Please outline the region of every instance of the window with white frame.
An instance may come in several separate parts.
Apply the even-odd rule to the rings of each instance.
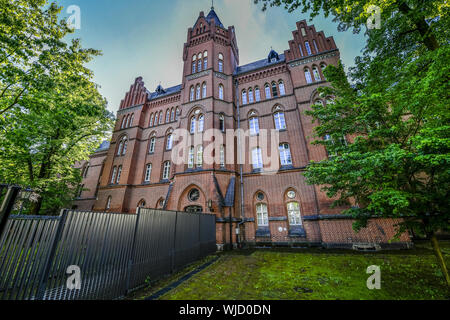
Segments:
[[[290,202],[287,204],[287,208],[289,223],[291,226],[294,225],[302,225],[301,215],[299,203],[297,202]]]
[[[206,83],[203,83],[202,90],[202,98],[206,98],[207,94],[207,87]]]
[[[156,138],[154,137],[152,137],[150,141],[149,149],[149,153],[153,153],[155,152]]]
[[[197,58],[195,54],[193,57],[192,64],[192,72],[193,74],[196,73],[196,62]]]
[[[273,82],[272,85],[272,94],[274,98],[277,97],[278,97],[278,90],[276,82]]]
[[[171,117],[170,121],[172,122],[175,121],[175,110],[173,107],[171,110]]]
[[[125,138],[124,137],[123,148],[122,155],[126,155],[128,143],[128,140]]]
[[[170,169],[171,165],[170,161],[166,161],[165,163],[164,161],[164,166],[162,179],[164,180],[168,180],[170,175]]]
[[[201,96],[201,92],[200,85],[197,85],[196,88],[196,99],[199,100]]]
[[[114,184],[115,182],[116,177],[117,173],[117,167],[115,166],[114,165],[112,174],[110,184]]]
[[[226,146],[222,145],[220,147],[220,167],[225,167],[225,147]]]
[[[191,119],[190,124],[190,133],[193,134],[195,133],[196,125],[196,118],[194,115]]]
[[[173,146],[173,135],[171,134],[170,133],[167,137],[166,151],[167,150],[171,150]]]
[[[166,112],[166,118],[165,122],[168,123],[170,120],[170,111],[169,108]]]
[[[292,165],[292,160],[291,155],[290,148],[289,144],[285,143],[283,143],[279,145],[280,161],[281,165],[283,166]]]
[[[154,124],[155,126],[158,125],[158,113],[155,113]]]
[[[264,203],[258,203],[256,205],[257,223],[259,227],[264,227],[269,226],[268,216],[268,212],[267,205]]]
[[[195,150],[193,146],[191,146],[189,150],[188,159],[188,168],[191,169],[194,167]]]
[[[160,111],[159,116],[159,124],[162,124],[164,119],[163,118],[163,113],[164,112]]]
[[[313,68],[312,68],[315,81],[320,81],[322,80],[318,69],[315,65]]]
[[[223,61],[224,59],[222,54],[220,53],[218,57],[219,57],[218,63],[219,71],[219,72],[223,72],[224,70],[223,65]]]
[[[248,90],[248,99],[249,103],[253,103],[254,102],[253,91],[251,88]]]
[[[147,164],[146,167],[145,175],[144,180],[146,182],[150,182],[151,178],[152,166],[152,164]]]
[[[195,90],[193,85],[190,89],[190,101],[194,101],[194,93],[195,95],[194,90]]]
[[[118,168],[117,175],[116,184],[119,184],[120,182],[120,180],[122,172],[122,166],[119,166]]]
[[[254,148],[252,151],[252,159],[253,169],[261,169],[263,168],[262,153],[261,148],[257,147],[259,148]]]
[[[133,125],[134,119],[134,114],[132,114],[130,118],[129,128],[130,127]]]
[[[152,127],[153,125],[154,114],[152,113],[150,117],[150,122],[149,126]]]
[[[286,94],[285,89],[284,82],[282,81],[280,81],[279,84],[280,95],[283,96]]]
[[[223,114],[219,115],[219,127],[220,131],[224,132],[225,130],[225,118]]]
[[[242,103],[243,105],[247,104],[247,94],[245,90],[243,90],[242,93]]]
[[[311,75],[311,74],[308,68],[305,68],[304,70],[306,82],[309,84],[313,82]]]
[[[219,85],[219,99],[223,100],[224,98],[224,89],[223,85]]]
[[[198,132],[203,132],[204,130],[204,115],[200,115],[198,119]]]
[[[271,97],[270,86],[271,85],[267,84],[265,86],[265,93],[266,99],[270,99]]]
[[[253,117],[249,119],[249,123],[250,133],[251,135],[255,135],[259,134],[259,121],[258,117]]]
[[[261,100],[260,90],[259,87],[256,87],[255,90],[255,101],[258,102]]]
[[[203,163],[203,146],[198,146],[197,149],[197,162],[196,160],[197,167],[202,167]]]
[[[275,126],[277,130],[282,130],[286,129],[286,127],[285,116],[283,112],[279,111],[274,114],[274,118]]]

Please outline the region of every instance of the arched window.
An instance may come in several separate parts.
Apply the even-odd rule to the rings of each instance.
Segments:
[[[306,49],[308,55],[311,55],[312,54],[309,42],[307,41],[305,41],[305,45]]]
[[[256,170],[261,169],[263,168],[262,155],[261,148],[257,147],[252,150],[252,159],[253,169]]]
[[[114,184],[116,179],[117,172],[117,168],[115,165],[113,168],[111,179],[110,184]]]
[[[263,227],[269,226],[268,215],[267,205],[264,203],[258,203],[256,206],[257,221],[258,227],[265,226]]]
[[[218,57],[219,57],[218,62],[218,68],[219,72],[223,72],[224,71],[223,64],[224,66],[224,61],[223,54],[220,53]]]
[[[194,86],[191,86],[190,91],[190,101],[194,101],[194,93],[195,95],[194,89],[195,91]]]
[[[225,118],[223,114],[219,115],[219,127],[220,131],[224,132],[225,130]]]
[[[118,168],[117,175],[116,184],[119,184],[121,176],[122,170],[122,166],[119,166]]]
[[[200,115],[198,121],[198,132],[203,132],[204,130],[204,115]]]
[[[197,58],[195,54],[193,57],[192,68],[192,72],[193,74],[196,73],[196,62]]]
[[[272,91],[274,99],[276,97],[278,97],[278,90],[276,82],[273,82],[272,85]]]
[[[270,99],[271,97],[270,86],[271,85],[267,84],[265,86],[265,93],[266,99]]]
[[[118,149],[117,154],[118,156],[125,155],[126,153],[128,141],[126,136],[125,136],[121,138]]]
[[[152,113],[150,117],[150,122],[149,126],[152,127],[153,125],[154,114]]]
[[[126,117],[125,115],[122,120],[121,127],[119,128],[123,129],[125,127]]]
[[[155,113],[154,125],[156,125],[154,126],[158,125],[158,113]]]
[[[150,141],[149,148],[149,153],[153,153],[155,152],[156,138],[154,137],[152,137]]]
[[[255,135],[259,134],[259,121],[258,117],[253,117],[249,119],[249,123],[250,133],[251,135]]]
[[[191,146],[189,150],[188,159],[188,168],[191,169],[194,167],[194,157],[195,157],[194,153],[195,151],[193,146]]]
[[[255,90],[255,101],[258,102],[261,100],[260,90],[259,87],[256,87]]]
[[[225,147],[226,146],[222,145],[220,147],[220,167],[224,168],[225,166]]]
[[[249,103],[253,103],[254,102],[253,91],[250,87],[248,90],[248,99]]]
[[[152,164],[147,164],[146,167],[145,175],[144,180],[146,182],[150,182],[151,180]]]
[[[223,100],[224,98],[224,89],[223,85],[220,84],[219,87],[219,99]]]
[[[242,93],[242,103],[243,105],[247,104],[247,94],[245,90],[243,90]]]
[[[203,68],[204,70],[208,69],[208,64],[207,51],[205,51],[204,56],[204,61],[203,59],[204,64]]]
[[[206,83],[203,83],[202,88],[202,98],[206,98],[207,94],[207,87]]]
[[[129,128],[130,127],[133,125],[134,119],[134,114],[132,114],[130,118]]]
[[[190,124],[190,133],[193,134],[195,133],[196,125],[196,119],[194,115],[191,119]]]
[[[128,143],[128,140],[125,138],[123,146],[123,150],[122,155],[126,155]]]
[[[168,123],[170,120],[170,111],[171,110],[167,109],[166,114],[165,123]]]
[[[307,34],[306,33],[306,29],[303,27],[301,29],[302,35],[304,38]]]
[[[197,162],[196,160],[197,167],[202,167],[203,163],[203,146],[198,146],[197,149]]]
[[[283,166],[292,165],[292,160],[291,155],[290,148],[289,144],[285,143],[283,143],[279,145],[280,161],[281,165]]]
[[[168,180],[170,175],[170,169],[171,165],[170,161],[166,161],[164,164],[163,174],[162,179],[164,180]]]
[[[127,117],[125,128],[128,128],[129,127],[130,117],[128,114]]]
[[[276,129],[278,130],[282,130],[286,129],[286,125],[284,113],[282,112],[276,112],[274,115],[274,120]]]
[[[172,122],[175,121],[175,110],[173,107],[171,110],[171,117],[170,121]]]
[[[313,68],[312,68],[315,81],[320,81],[322,80],[318,69],[315,65]]]
[[[201,92],[200,85],[197,85],[196,88],[196,99],[199,100],[201,96]]]
[[[143,208],[147,205],[146,204],[145,200],[141,200],[138,204],[137,208],[138,207],[139,208]]]
[[[322,63],[321,62],[320,67],[323,73],[324,69],[325,71],[326,65],[325,63],[324,63]]]
[[[166,150],[171,150],[173,146],[173,135],[171,134],[170,133],[167,137]]]
[[[304,70],[306,82],[309,84],[313,82],[311,75],[311,74],[308,68],[305,68]]]
[[[299,51],[302,58],[304,55],[302,46],[300,43],[299,47]]]
[[[283,96],[286,94],[284,83],[283,81],[279,81],[279,85],[280,95]]]
[[[287,208],[289,223],[291,226],[294,225],[302,225],[301,215],[299,203],[297,202],[291,202],[287,203]]]
[[[163,111],[160,111],[159,116],[159,124],[162,124],[164,120],[163,117]]]
[[[315,50],[316,54],[319,53],[319,50],[315,39],[313,39],[313,43]]]
[[[202,56],[201,52],[198,56],[198,72],[201,72],[202,70]]]
[[[123,145],[123,141],[120,141],[117,153],[117,156],[120,156],[122,153]]]
[[[111,196],[108,196],[106,204],[106,210],[110,210],[111,206],[112,198]]]
[[[178,121],[179,120],[180,112],[179,108],[177,106],[176,111],[175,121]]]

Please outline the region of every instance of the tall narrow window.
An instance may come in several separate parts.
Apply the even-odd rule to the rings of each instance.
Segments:
[[[170,161],[166,161],[164,164],[163,174],[162,179],[164,180],[168,180],[170,175],[170,169],[171,165]]]
[[[274,99],[276,97],[278,97],[278,90],[277,85],[274,81],[272,84],[272,91]]]
[[[261,99],[260,91],[259,87],[256,87],[255,90],[255,98],[256,102],[259,102]]]
[[[268,218],[268,214],[267,205],[263,203],[259,203],[256,205],[257,221],[258,226],[267,226],[269,225]]]
[[[157,112],[155,113],[154,124],[155,126],[158,125],[158,113]]]
[[[106,210],[110,210],[111,206],[112,197],[110,195],[107,199],[106,208]]]
[[[170,121],[172,122],[175,121],[175,110],[173,107],[171,110],[171,117]]]
[[[123,145],[123,148],[122,155],[126,155],[128,143],[128,140],[125,138]]]
[[[305,68],[304,73],[305,71],[305,78],[307,83],[309,84],[313,82],[312,79],[311,74],[308,68]]]
[[[219,72],[223,72],[224,71],[223,64],[223,55],[221,54],[219,54],[218,66]]]
[[[168,123],[170,120],[170,111],[169,108],[166,112],[166,121],[164,122]]]
[[[199,100],[201,96],[201,90],[200,85],[197,85],[196,88],[196,99]]]
[[[190,89],[190,101],[194,101],[194,87],[193,85]]]
[[[122,172],[122,166],[119,166],[118,168],[117,175],[116,184],[119,184],[120,182],[120,180]]]
[[[245,90],[243,90],[242,93],[242,103],[243,105],[247,104],[247,94]]]
[[[204,130],[204,115],[200,115],[198,121],[198,132],[203,132]]]
[[[313,43],[315,50],[316,54],[319,53],[318,47],[315,39],[313,39]]]
[[[311,55],[312,54],[309,42],[307,41],[305,41],[305,45],[306,49],[308,55]]]
[[[271,85],[267,84],[265,86],[265,93],[266,99],[270,99],[271,97],[270,86]]]
[[[299,51],[302,58],[304,55],[301,43],[299,46]]]
[[[191,169],[194,167],[194,161],[195,153],[194,155],[195,150],[193,146],[191,146],[189,150],[188,161],[188,168]]]
[[[177,106],[176,111],[176,115],[175,120],[178,121],[179,120],[180,112],[179,108]]]
[[[144,181],[146,182],[150,182],[151,178],[152,166],[152,164],[147,164],[146,168]]]
[[[203,55],[204,59],[203,61],[204,63],[203,69],[205,70],[208,69],[208,53],[206,50]]]
[[[132,114],[130,118],[130,120],[129,127],[133,126],[134,118],[134,114]]]
[[[321,77],[317,67],[315,65],[312,70],[313,70],[314,77],[316,81],[321,81]]]
[[[252,151],[252,160],[253,168],[254,170],[261,169],[263,168],[262,155],[261,149],[258,147],[259,148],[254,148]]]
[[[254,102],[253,91],[251,88],[248,90],[248,99],[249,103],[253,103]]]
[[[283,166],[292,165],[292,161],[290,149],[289,144],[285,143],[283,143],[279,145],[280,161],[281,165]]]
[[[116,177],[117,173],[117,167],[114,167],[113,170],[111,178],[110,184],[114,184],[115,182]]]
[[[279,84],[280,95],[283,96],[286,94],[285,89],[284,82],[282,81],[280,81]]]
[[[224,132],[225,130],[225,119],[224,115],[221,114],[219,117],[219,127],[220,131]]]
[[[128,128],[129,127],[130,117],[128,114],[127,117],[125,128]]]
[[[253,117],[249,119],[249,123],[250,133],[251,135],[255,135],[259,134],[259,119],[257,117]]]
[[[119,128],[123,129],[125,127],[126,117],[125,115],[122,120],[121,127]]]
[[[163,113],[164,112],[160,111],[159,116],[159,124],[162,124],[163,122]]]
[[[286,129],[286,126],[285,117],[283,112],[278,112],[274,114],[274,118],[275,126],[277,130],[282,130]]]
[[[207,94],[207,87],[206,83],[203,83],[202,90],[202,98],[206,98]]]
[[[173,146],[173,135],[171,134],[170,133],[167,137],[166,151],[167,150],[171,150]]]
[[[198,61],[198,72],[201,72],[202,70],[202,58],[200,57]]]
[[[149,126],[152,127],[153,125],[154,114],[152,113],[150,117],[150,122]]]
[[[203,163],[203,146],[198,146],[197,151],[197,167],[202,167]]]
[[[194,55],[192,61],[192,72],[193,74],[196,73],[196,62],[197,58],[196,55]]]
[[[221,145],[220,148],[220,167],[225,167],[225,149],[224,145]]]
[[[154,153],[155,151],[156,139],[154,136],[152,139],[151,137],[149,149],[149,153]]]
[[[122,154],[123,146],[123,141],[120,141],[117,153],[117,156],[120,156]]]
[[[190,123],[190,133],[193,134],[195,133],[196,125],[196,118],[194,117],[192,117]]]
[[[223,85],[219,85],[219,99],[223,100],[224,98],[224,89]]]
[[[291,202],[287,204],[287,209],[289,221],[290,226],[291,225],[302,225],[301,215],[300,210],[299,203],[297,202]]]

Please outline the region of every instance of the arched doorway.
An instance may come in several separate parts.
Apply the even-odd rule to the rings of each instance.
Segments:
[[[192,213],[201,213],[203,212],[203,208],[200,206],[187,206],[184,210],[185,212]]]

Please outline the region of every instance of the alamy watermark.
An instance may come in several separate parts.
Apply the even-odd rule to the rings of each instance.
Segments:
[[[68,28],[78,30],[82,29],[81,28],[81,10],[79,6],[75,5],[71,5],[67,8],[66,13],[71,15],[66,19]]]
[[[72,290],[80,290],[81,288],[81,270],[79,266],[76,265],[72,265],[67,268],[66,272],[69,276],[67,280],[66,285],[67,289]]]
[[[367,268],[366,272],[367,274],[371,274],[367,280],[366,284],[368,289],[371,290],[377,289],[377,290],[381,289],[381,271],[380,267],[375,265],[372,265]]]
[[[372,15],[368,17],[367,22],[366,24],[368,29],[381,29],[381,8],[377,6],[373,5],[370,5],[365,12]]]

